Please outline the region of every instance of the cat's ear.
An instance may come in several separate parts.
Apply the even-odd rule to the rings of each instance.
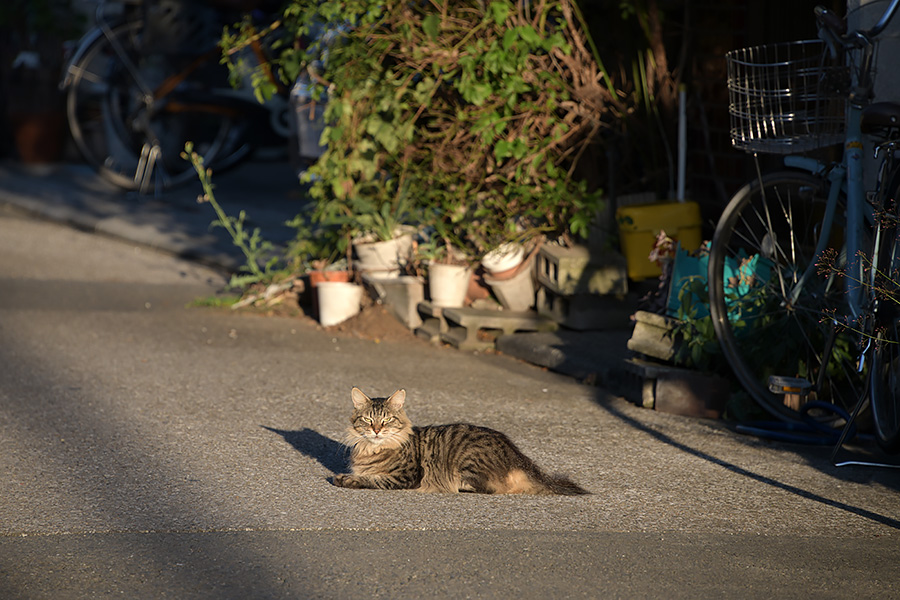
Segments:
[[[406,396],[405,390],[401,389],[393,393],[386,401],[386,405],[394,410],[398,410],[402,409],[405,402]]]
[[[355,408],[359,410],[363,409],[366,406],[372,402],[358,387],[353,387],[351,391],[351,397]]]

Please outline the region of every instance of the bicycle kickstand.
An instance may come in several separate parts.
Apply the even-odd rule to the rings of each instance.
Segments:
[[[853,466],[862,466],[900,469],[900,465],[896,464],[880,463],[871,461],[849,460],[837,462],[837,456],[849,436],[850,432],[854,430],[854,424],[858,416],[863,409],[869,402],[869,391],[870,381],[867,379],[862,393],[847,422],[843,428],[837,442],[834,447],[830,458],[832,465],[836,467]]]

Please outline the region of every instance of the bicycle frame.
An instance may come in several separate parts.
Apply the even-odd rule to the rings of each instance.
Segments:
[[[263,103],[249,85],[232,87],[217,59],[222,49],[207,35],[201,48],[190,45],[185,49],[178,45],[182,37],[189,40],[194,31],[189,28],[169,40],[164,33],[154,36],[170,16],[168,12],[152,13],[161,19],[160,24],[153,21],[144,0],[115,0],[125,7],[120,15],[109,10],[110,1],[100,0],[96,12],[96,26],[81,38],[64,71],[59,87],[68,93],[67,109],[76,143],[86,158],[103,176],[126,189],[136,189],[143,193],[183,183],[192,173],[181,167],[173,140],[182,128],[169,126],[172,120],[187,126],[200,123],[194,131],[206,142],[207,159],[218,169],[233,165],[249,155],[255,140],[288,139],[291,133],[288,112],[288,89],[271,70],[264,73],[278,93]],[[103,128],[94,127],[93,131],[113,131],[94,135],[98,145],[85,143],[79,107],[93,101],[100,109],[85,113],[90,120],[99,113]],[[116,94],[101,91],[108,82],[106,68],[93,69],[98,57],[114,66],[118,76]],[[266,65],[266,49],[262,39],[254,39],[247,49],[247,59]],[[269,122],[261,128],[253,127],[261,118]],[[117,101],[118,113],[106,112]],[[226,19],[230,13],[224,12],[215,16]],[[182,116],[197,114],[197,120]]]
[[[846,249],[845,290],[851,319],[857,319],[862,313],[863,287],[857,284],[863,281],[863,270],[860,258],[865,224],[872,221],[872,213],[867,204],[863,176],[863,143],[861,127],[861,119],[864,108],[871,102],[873,82],[872,73],[875,37],[882,32],[896,13],[900,0],[893,0],[876,25],[869,30],[852,32],[843,43],[849,50],[861,52],[859,75],[860,79],[851,95],[846,114],[846,125],[843,157],[841,162],[830,168],[816,159],[793,155],[785,157],[785,165],[819,175],[825,174],[829,182],[829,194],[818,243],[814,256],[820,257],[826,246],[833,225],[841,190],[845,192],[847,200],[846,217]],[[790,299],[796,302],[806,281],[814,275],[817,261],[813,260],[791,290]],[[823,26],[820,30],[820,35],[830,46],[841,41],[836,35]]]

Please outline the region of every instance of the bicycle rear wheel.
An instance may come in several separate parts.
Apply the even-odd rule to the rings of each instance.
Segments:
[[[871,267],[874,271],[868,290],[875,348],[870,369],[870,396],[874,425],[877,441],[888,452],[900,452],[900,202],[897,195],[900,190],[900,172],[895,172],[884,196],[884,202],[876,216],[879,234],[872,258],[878,258]]]
[[[176,186],[196,177],[191,164],[180,157],[186,141],[193,141],[198,152],[206,157],[207,164],[214,164],[216,157],[227,154],[227,149],[236,147],[233,110],[215,104],[180,100],[183,96],[194,94],[205,85],[194,72],[170,94],[161,95],[157,88],[178,69],[171,57],[141,51],[142,23],[136,22],[115,27],[110,36],[99,36],[70,71],[71,80],[67,98],[67,114],[73,138],[82,155],[104,178],[125,189],[148,191]]]
[[[843,226],[837,219],[828,234],[826,257],[833,262],[828,269],[822,264],[823,275],[808,266],[824,259],[815,255],[826,211],[828,187],[824,179],[802,172],[787,171],[768,175],[745,186],[733,197],[718,223],[711,246],[708,276],[711,318],[722,349],[740,383],[755,402],[772,416],[789,421],[803,421],[813,416],[829,427],[840,427],[839,411],[851,411],[862,389],[853,364],[854,337],[849,328],[835,325],[835,318],[844,314],[844,291],[840,275]],[[813,410],[801,415],[801,407],[812,399],[836,405],[837,411]],[[773,376],[789,382],[787,393],[769,391]]]

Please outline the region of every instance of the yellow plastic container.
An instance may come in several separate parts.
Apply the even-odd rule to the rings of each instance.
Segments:
[[[660,231],[664,230],[668,236],[678,241],[684,250],[693,251],[701,246],[701,220],[699,206],[694,202],[666,202],[651,204],[620,207],[616,213],[622,251],[627,261],[627,272],[630,279],[638,281],[648,278],[661,276],[661,269],[655,262],[651,262],[648,257],[655,244]]]

